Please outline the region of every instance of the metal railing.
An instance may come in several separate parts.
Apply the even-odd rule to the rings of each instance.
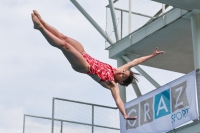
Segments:
[[[150,22],[154,20],[161,15],[165,13],[170,6],[168,5],[163,4],[159,3],[156,5],[160,5],[160,7],[156,6],[156,10],[152,11],[148,6],[152,6],[151,7],[153,6],[151,5],[146,6],[147,9],[149,9],[149,11],[144,8],[144,5],[141,4],[141,0],[134,0],[132,5],[133,7],[133,12],[131,9],[118,7],[117,3],[121,1],[119,0],[115,0],[117,1],[113,1],[116,18],[117,28],[119,32],[120,39],[124,38],[125,37],[131,33],[142,27]],[[107,5],[106,8],[106,33],[108,37],[108,38],[112,39],[116,44],[117,40],[115,39],[114,32],[114,27],[112,23],[112,19],[109,5]],[[106,48],[110,46],[110,44],[106,42],[105,46]],[[124,1],[122,2],[128,5],[128,0]],[[145,0],[143,0],[143,3],[148,2]],[[154,4],[157,2],[152,2],[154,6]],[[140,10],[138,10],[138,7],[140,7]],[[138,5],[137,7],[134,5]]]
[[[114,107],[111,107],[100,105],[90,103],[86,103],[77,101],[70,100],[58,98],[53,98],[52,113],[52,127],[51,131],[52,133],[56,133],[56,132],[59,126],[60,128],[61,133],[66,131],[71,133],[78,132],[98,133],[99,132],[119,133],[120,131],[119,112],[118,108]]]
[[[23,133],[50,133],[51,131],[51,125],[52,119],[47,117],[42,117],[38,116],[28,115],[25,114],[24,116],[23,127]]]
[[[23,128],[23,133],[51,133],[49,132],[56,133],[78,133],[82,132],[87,133],[103,133],[101,132],[108,133],[118,133],[120,132],[119,111],[117,107],[111,107],[100,105],[70,100],[58,98],[53,98],[52,109],[52,118],[38,116],[30,115],[24,115]]]

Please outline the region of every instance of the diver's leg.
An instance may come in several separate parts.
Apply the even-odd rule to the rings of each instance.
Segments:
[[[33,10],[34,15],[39,19],[42,24],[47,30],[60,39],[64,38],[64,35],[58,31],[58,30],[51,26],[42,19],[39,13],[35,10]]]
[[[68,43],[60,39],[55,36],[44,27],[40,22],[37,17],[33,14],[32,15],[32,19],[34,24],[34,28],[39,30],[50,44],[53,46],[58,48],[61,49],[65,56],[68,60],[75,71],[85,73],[89,71],[89,65],[85,59],[81,54],[80,52],[79,52],[72,46]]]
[[[37,17],[45,28],[54,35],[60,39],[70,44],[71,45],[78,51],[82,54],[83,52],[86,53],[83,46],[82,45],[82,44],[77,41],[76,40],[64,35],[61,33],[56,29],[44,21],[41,17],[39,13],[35,10],[33,10],[34,15],[37,16]]]

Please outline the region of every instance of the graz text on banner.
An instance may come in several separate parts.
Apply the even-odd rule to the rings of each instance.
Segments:
[[[137,117],[136,121],[128,120],[126,121],[121,114],[120,124],[120,128],[123,133],[132,133],[130,132],[139,133],[156,133],[169,131],[191,120],[197,119],[198,117],[196,105],[196,72],[194,71],[182,77],[163,86],[151,92],[129,102],[125,104],[126,113],[131,116]]]

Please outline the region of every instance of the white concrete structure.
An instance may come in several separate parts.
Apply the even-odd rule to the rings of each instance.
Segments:
[[[183,73],[188,73],[195,69],[200,69],[200,0],[152,0],[158,2],[175,7],[170,11],[155,19],[139,29],[131,33],[127,36],[106,48],[109,52],[109,56],[110,58],[118,60],[120,66],[124,64],[120,61],[124,56],[131,60],[141,56],[147,55],[153,51],[156,47],[158,47],[166,52],[166,54],[159,56],[147,61],[142,64],[147,66]],[[187,133],[191,131],[194,133],[200,133],[200,121],[195,121],[197,122],[185,126],[178,129],[170,132],[171,133]],[[198,105],[200,111],[200,72],[197,72],[197,81]],[[154,86],[159,87],[159,86],[150,76],[146,79],[151,79]],[[125,90],[121,95],[124,103],[126,98]],[[113,12],[112,17],[115,18],[115,17]],[[141,93],[137,92],[139,97]],[[164,10],[165,5],[161,10]],[[115,7],[112,7],[112,12]],[[129,15],[131,12],[129,10]],[[72,0],[70,1],[76,1]]]

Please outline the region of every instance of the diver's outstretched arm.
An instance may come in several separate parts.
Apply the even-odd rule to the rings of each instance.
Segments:
[[[130,116],[127,115],[125,110],[123,101],[121,99],[119,89],[116,83],[113,82],[115,81],[112,81],[113,87],[110,87],[111,92],[116,104],[124,118],[124,119],[129,120],[136,120],[137,118]]]
[[[120,67],[121,68],[127,70],[135,66],[144,62],[149,59],[154,57],[160,54],[164,54],[166,52],[162,51],[158,51],[158,50],[157,46],[156,48],[152,54],[147,56],[145,56],[135,59],[128,63]]]

